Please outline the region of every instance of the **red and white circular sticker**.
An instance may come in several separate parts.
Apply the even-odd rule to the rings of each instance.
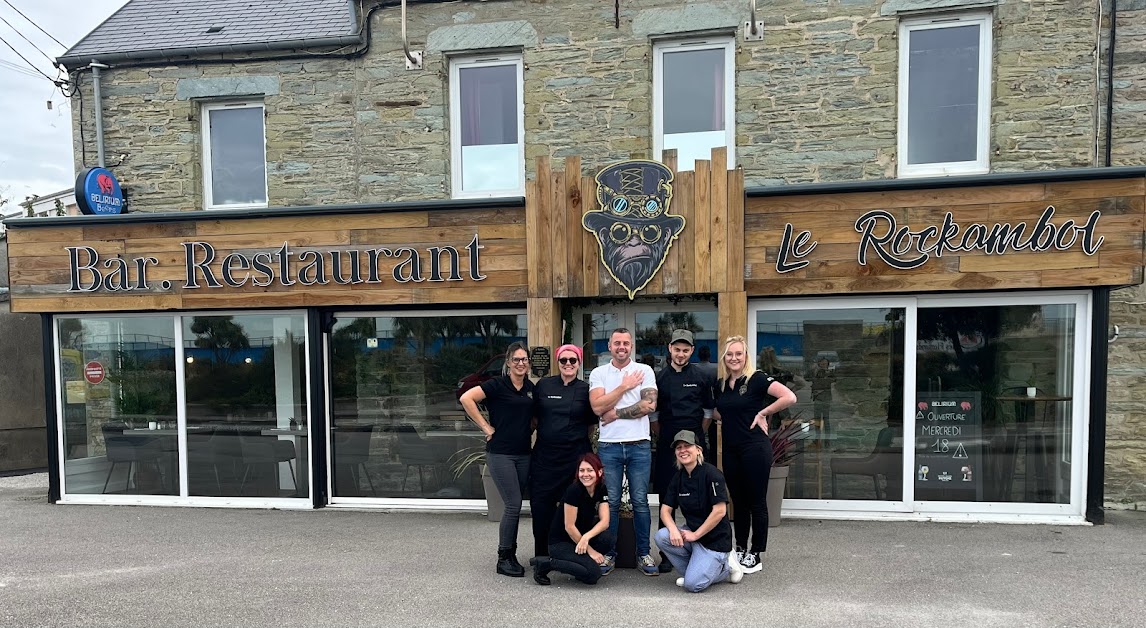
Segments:
[[[91,361],[86,364],[84,370],[85,379],[91,384],[100,384],[105,378],[105,371],[103,365],[96,361]]]

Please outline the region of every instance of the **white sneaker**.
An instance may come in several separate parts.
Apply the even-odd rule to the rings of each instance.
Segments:
[[[736,552],[730,552],[728,558],[728,565],[730,572],[729,581],[734,584],[738,584],[742,580],[744,573],[740,564],[736,559]]]
[[[741,569],[744,574],[756,573],[762,569],[762,565],[760,562],[758,553],[750,552],[745,552],[740,562]]]
[[[681,587],[683,587],[684,583],[684,578],[682,577],[678,577],[675,581],[676,586]]]

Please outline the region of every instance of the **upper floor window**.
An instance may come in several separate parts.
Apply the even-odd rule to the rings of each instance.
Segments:
[[[898,150],[900,176],[915,176],[986,173],[990,170],[988,157],[991,81],[991,18],[989,14],[905,20],[900,25]]]
[[[733,165],[735,154],[735,137],[734,126],[735,112],[734,43],[731,37],[696,41],[673,41],[659,42],[654,45],[654,64],[653,143],[654,155],[660,158],[664,149],[677,149],[678,170],[692,170],[697,159],[710,160],[711,148],[723,146],[728,148],[729,166]]]
[[[204,196],[206,209],[266,207],[268,202],[264,113],[264,105],[260,102],[225,102],[204,104],[202,108]]]
[[[452,192],[455,198],[524,195],[525,179],[523,80],[523,64],[520,55],[500,56],[454,60],[450,63]]]

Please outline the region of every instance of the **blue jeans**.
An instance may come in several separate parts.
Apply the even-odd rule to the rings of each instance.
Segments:
[[[617,539],[623,475],[628,478],[630,500],[633,509],[637,558],[650,554],[650,534],[651,518],[647,494],[651,470],[651,442],[646,440],[635,444],[606,443],[602,442],[598,444],[598,453],[605,470],[605,483],[608,496],[610,519],[609,531],[613,539]],[[616,552],[615,542],[609,554],[615,556]]]
[[[657,531],[655,540],[660,552],[670,560],[676,570],[684,576],[683,588],[690,592],[701,592],[711,585],[729,579],[730,571],[728,564],[729,553],[714,551],[697,542],[686,542],[680,547],[671,545],[669,529],[663,528]],[[688,526],[680,526],[681,531],[688,530]]]

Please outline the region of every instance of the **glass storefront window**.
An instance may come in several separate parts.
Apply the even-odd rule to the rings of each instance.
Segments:
[[[801,452],[792,461],[785,497],[799,499],[875,500],[900,501],[902,497],[903,434],[902,393],[905,309],[901,308],[856,308],[852,309],[760,311],[756,319],[757,369],[771,375],[796,393],[799,402],[775,417],[773,430],[793,424],[804,424],[808,430],[796,434],[793,450]]]
[[[1064,503],[1070,502],[1075,342],[1075,306],[1071,304],[925,308],[919,309],[916,390],[916,459],[914,476],[916,500],[925,501]]]
[[[331,335],[332,424],[331,429],[333,497],[414,497],[444,499],[482,499],[484,494],[479,473],[485,445],[483,435],[462,412],[458,399],[467,390],[501,374],[506,348],[513,342],[527,339],[526,315],[514,312],[447,316],[397,316],[339,315]]]
[[[186,411],[189,494],[203,496],[304,497],[309,496],[305,322],[302,314],[182,316],[186,391]]]
[[[65,491],[72,494],[178,495],[180,490],[177,427],[174,320],[170,317],[118,317],[86,318],[62,317],[56,319],[59,352],[64,478]]]

